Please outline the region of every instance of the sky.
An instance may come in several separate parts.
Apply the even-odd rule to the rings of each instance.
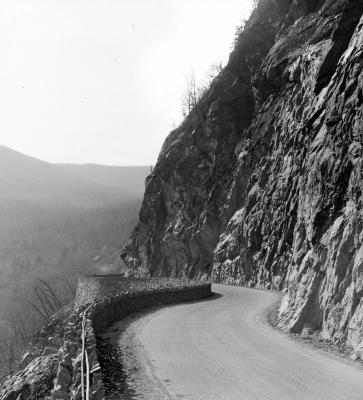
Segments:
[[[80,163],[97,163],[109,165],[154,165],[163,142],[173,126],[181,122],[181,99],[186,86],[186,78],[193,70],[198,82],[203,80],[212,64],[227,62],[236,28],[251,12],[251,0],[0,0],[0,133],[0,144],[49,162]]]

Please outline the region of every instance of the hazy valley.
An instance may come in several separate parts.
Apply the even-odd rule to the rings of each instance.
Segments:
[[[41,280],[49,284],[61,304],[65,304],[74,298],[76,279],[79,274],[120,272],[125,268],[119,255],[122,243],[127,239],[136,220],[143,192],[145,178],[149,172],[149,167],[113,167],[94,165],[52,165],[14,151],[4,147],[0,147],[0,324],[0,362],[4,367],[25,348],[31,332],[42,323],[46,322],[47,314],[51,314],[58,308],[59,304],[48,304],[46,298],[42,306],[42,297],[49,295]]]

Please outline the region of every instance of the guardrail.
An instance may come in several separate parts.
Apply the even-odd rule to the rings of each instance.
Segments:
[[[89,400],[90,386],[90,372],[88,355],[86,347],[86,314],[90,307],[83,312],[82,321],[82,333],[81,338],[82,342],[81,359],[81,396],[82,400]],[[84,364],[86,364],[86,389],[85,391],[84,378],[85,373],[84,369]]]
[[[155,278],[149,280],[138,278],[126,279],[122,277],[113,275],[114,276],[102,276],[84,277],[79,280],[75,310],[65,331],[64,344],[61,350],[57,377],[55,381],[55,388],[52,392],[52,399],[65,400],[79,399],[86,400],[96,400],[104,399],[104,390],[100,365],[98,359],[96,343],[96,336],[115,321],[120,320],[127,315],[149,307],[196,300],[211,296],[211,284],[185,280]],[[65,383],[64,378],[66,374],[70,374]],[[68,372],[64,375],[64,367]]]

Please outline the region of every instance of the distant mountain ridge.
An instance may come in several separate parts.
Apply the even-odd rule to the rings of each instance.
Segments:
[[[0,198],[12,198],[42,202],[54,201],[61,202],[65,201],[78,202],[88,201],[95,202],[114,202],[142,196],[144,188],[144,182],[150,167],[115,167],[101,166],[94,164],[87,165],[61,164],[51,164],[0,145]]]
[[[95,164],[57,164],[66,171],[82,179],[96,183],[118,188],[122,191],[127,191],[127,193],[137,195],[143,194],[145,185],[145,178],[151,173],[150,166],[111,166]]]

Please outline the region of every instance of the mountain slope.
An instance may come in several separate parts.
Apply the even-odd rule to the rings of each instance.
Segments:
[[[97,171],[104,173],[104,166],[92,166],[92,171],[85,173],[83,177],[63,167],[47,163],[4,147],[0,147],[0,376],[25,347],[33,333],[44,321],[44,312],[49,314],[56,310],[50,303],[47,311],[38,312],[44,305],[38,295],[40,280],[46,281],[58,298],[57,307],[71,300],[74,294],[72,288],[79,274],[121,272],[125,268],[119,257],[119,246],[126,241],[136,221],[142,197],[145,179],[148,169],[126,168],[129,175],[131,188],[127,187],[128,182],[125,178],[118,183],[119,173],[112,176],[113,182],[102,177]],[[96,175],[98,179],[90,179]]]
[[[148,172],[148,168],[138,167],[105,167],[96,165],[89,167],[66,165],[54,165],[23,154],[0,145],[0,198],[30,200],[45,203],[51,201],[59,203],[64,202],[78,203],[89,202],[99,203],[124,201],[131,197],[142,197],[145,178]],[[108,172],[115,169],[117,173],[107,177]],[[127,175],[131,178],[126,180],[123,175]],[[119,185],[117,179],[121,180]]]
[[[280,313],[280,325],[295,332],[301,332],[304,327],[322,330],[323,337],[357,346],[363,340],[363,252],[361,246],[363,234],[362,201],[362,91],[363,2],[354,0],[261,0],[242,33],[227,65],[212,84],[207,94],[179,128],[172,132],[165,142],[153,173],[148,180],[139,222],[123,252],[124,261],[141,274],[184,276],[206,278],[212,276],[217,281],[264,288],[274,288],[287,291]]]

